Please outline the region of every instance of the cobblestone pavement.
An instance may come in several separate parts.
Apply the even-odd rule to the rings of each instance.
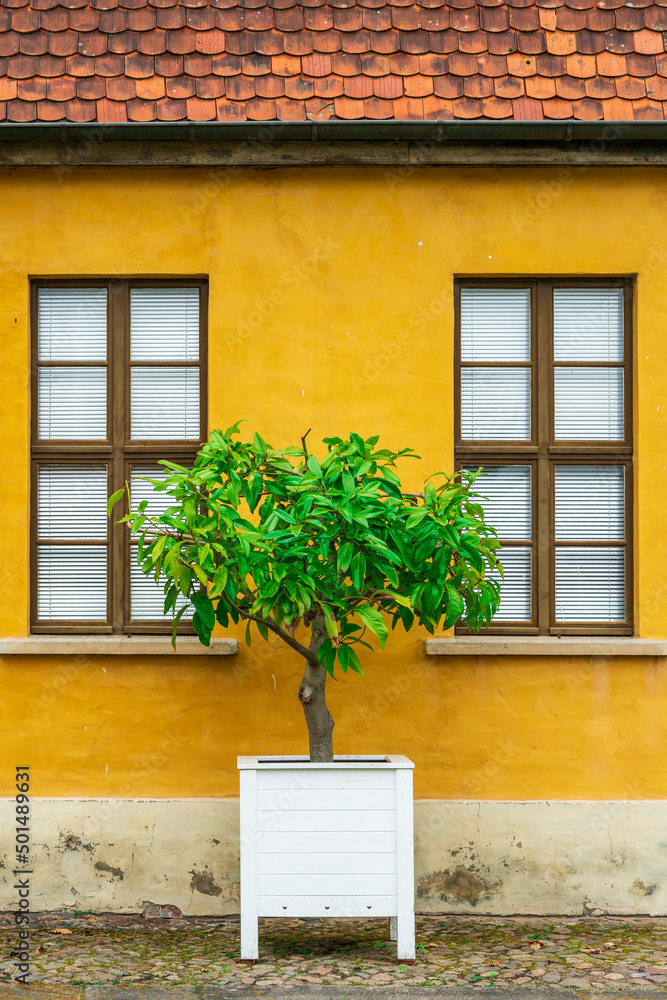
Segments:
[[[145,919],[139,916],[96,916],[79,913],[76,917],[34,917],[31,932],[31,982],[47,984],[127,984],[182,987],[224,984],[262,988],[316,984],[374,986],[423,986],[531,987],[538,989],[572,987],[597,993],[615,991],[638,994],[667,991],[667,919],[637,918],[514,918],[417,916],[417,963],[410,967],[396,961],[394,943],[388,940],[388,921],[345,920],[341,921],[264,919],[260,921],[260,960],[255,966],[237,963],[239,940],[238,918]],[[0,981],[9,982],[16,974],[11,953],[18,940],[11,914],[0,915]]]

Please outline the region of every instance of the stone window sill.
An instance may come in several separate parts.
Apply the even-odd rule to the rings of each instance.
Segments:
[[[427,656],[501,656],[506,655],[525,656],[667,656],[667,641],[658,639],[644,639],[632,637],[589,636],[565,637],[560,638],[549,636],[456,636],[449,638],[436,638],[425,640],[425,651]]]
[[[178,636],[175,651],[172,647],[170,635],[150,636],[136,636],[114,635],[110,636],[62,635],[53,636],[35,635],[26,637],[0,639],[0,655],[78,655],[89,656],[96,655],[205,656],[228,656],[238,653],[238,643],[236,639],[226,638],[213,638],[210,647],[203,646],[196,636]]]

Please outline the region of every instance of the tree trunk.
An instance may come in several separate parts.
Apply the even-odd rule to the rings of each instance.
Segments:
[[[327,672],[317,661],[317,653],[326,636],[325,620],[323,615],[318,615],[313,621],[311,627],[311,640],[309,649],[313,656],[313,661],[307,661],[304,676],[299,689],[299,698],[303,707],[308,730],[310,761],[319,763],[333,762],[333,742],[332,738],[334,722],[326,704],[325,688]]]

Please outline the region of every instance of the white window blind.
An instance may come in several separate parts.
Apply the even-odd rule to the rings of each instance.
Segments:
[[[107,436],[107,292],[106,288],[39,288],[38,293],[38,439],[43,440],[105,440]],[[81,362],[88,363],[74,365],[67,362]],[[52,365],[47,362],[60,362]]]
[[[556,440],[624,440],[624,370],[620,365],[623,360],[623,297],[621,289],[554,289],[554,404],[554,431]],[[585,365],[596,361],[597,367]],[[611,362],[608,367],[600,362]]]
[[[611,465],[556,465],[554,469],[555,489],[555,540],[624,541],[625,505],[624,467]]]
[[[475,483],[475,491],[481,495],[477,500],[483,508],[486,522],[496,529],[500,542],[530,542],[532,537],[532,470],[530,465],[498,465],[484,464],[484,475],[479,476]],[[501,597],[500,606],[494,618],[494,622],[530,622],[532,618],[532,548],[528,545],[503,545],[500,554],[504,575],[504,580],[497,571],[492,571],[490,577],[501,582]],[[465,466],[469,471],[476,471],[474,466]]]
[[[556,616],[559,621],[582,622],[622,622],[625,618],[625,554],[623,546],[587,545],[558,545],[559,542],[623,542],[625,537],[625,471],[623,466],[603,465],[556,465],[554,469],[556,551],[555,556]]]
[[[566,289],[556,288],[554,292],[554,360],[558,362],[590,361],[603,362],[623,362],[623,293],[621,289],[592,288],[586,289]]]
[[[199,361],[199,288],[134,288],[131,293],[131,361]]]
[[[165,368],[152,366],[144,368],[131,368],[131,435],[133,440],[170,440],[175,439],[198,440],[200,431],[199,368]]]
[[[530,397],[531,393],[530,368],[521,369],[477,367],[461,369],[461,435],[464,440],[531,440]]]
[[[105,440],[107,432],[107,396],[106,369],[101,367],[63,367],[58,368],[42,367],[38,373],[38,416],[39,438],[43,440],[61,440],[65,439],[88,440]]]
[[[39,620],[46,621],[63,620],[104,621],[107,616],[107,546],[67,546],[38,546],[37,569],[37,616]]]
[[[132,365],[130,375],[131,438],[135,440],[197,440],[200,435],[200,408],[199,387],[200,379],[199,356],[199,288],[165,288],[161,289],[133,289],[131,293],[130,325],[130,353]],[[170,362],[170,367],[155,365],[161,362]],[[187,368],[177,362],[190,362]],[[144,362],[146,367],[139,366],[138,362]]]
[[[531,310],[529,289],[498,289],[466,288],[461,293],[461,437],[465,440],[531,440],[531,369],[527,366],[531,360]],[[506,362],[524,363],[522,367],[514,367]]]
[[[578,546],[556,549],[555,581],[556,587],[556,620],[563,622],[577,622],[604,623],[623,622],[625,618],[625,553],[622,547]]]
[[[554,424],[556,440],[622,440],[624,436],[623,419],[623,368],[595,368],[579,367],[575,368],[557,367],[554,372],[555,419]]]
[[[103,362],[107,360],[107,288],[63,288],[39,288],[38,293],[38,356],[40,361],[72,361]]]
[[[531,361],[531,334],[530,289],[498,289],[466,288],[461,291],[461,360],[470,362]]]
[[[107,523],[106,506],[108,491],[108,473],[106,465],[40,464],[37,473],[37,616],[40,621],[67,620],[105,621],[107,617]],[[86,544],[95,540],[103,544]],[[66,544],[74,540],[79,544]]]
[[[164,619],[164,587],[165,579],[163,575],[157,583],[152,573],[146,577],[137,561],[138,547],[134,541],[130,547],[130,568],[131,620],[138,621]],[[171,506],[175,505],[175,499],[165,492],[155,491],[148,479],[160,480],[166,478],[168,474],[163,466],[143,466],[133,465],[131,471],[131,493],[134,510],[143,500],[147,502],[145,513],[149,516],[160,516]],[[194,612],[191,607],[184,614],[182,620],[191,619]],[[175,607],[177,611],[187,602],[180,596]]]

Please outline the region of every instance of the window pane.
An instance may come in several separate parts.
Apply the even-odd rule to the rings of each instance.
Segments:
[[[94,546],[77,545],[73,546],[53,546],[39,545],[37,552],[37,615],[40,620],[66,620],[105,621],[107,616],[107,547],[102,545]]]
[[[131,290],[131,361],[196,361],[199,357],[199,288],[171,288],[157,289],[143,288]]]
[[[555,388],[555,440],[624,440],[623,408],[623,368],[572,368],[558,367],[554,370]]]
[[[199,368],[151,368],[131,368],[131,435],[134,440],[147,439],[172,440],[177,439],[198,440],[200,435],[199,393]]]
[[[131,545],[130,550],[131,567],[130,572],[131,604],[131,619],[136,620],[164,619],[164,577],[156,584],[152,575],[146,577],[137,563],[138,545]],[[132,465],[131,470],[131,491],[133,510],[144,500],[147,500],[146,514],[150,516],[158,516],[175,503],[175,499],[165,492],[156,492],[151,484],[142,477],[153,479],[165,479],[168,473],[161,465],[146,466]],[[182,596],[177,601],[176,610],[180,609],[186,601]],[[194,612],[192,608],[184,614],[183,619],[191,619]]]
[[[107,361],[107,290],[103,288],[40,288],[38,292],[38,360],[57,361]]]
[[[153,575],[145,576],[137,562],[137,546],[133,544],[130,548],[131,567],[130,571],[131,603],[131,618],[135,621],[145,620],[164,619],[164,601],[165,597],[164,588],[165,578],[161,577],[159,583],[155,582]],[[194,609],[189,607],[180,620],[189,620],[193,617]],[[180,595],[176,605],[176,612],[187,602]],[[167,620],[171,620],[171,613]]]
[[[555,600],[556,604],[556,620],[560,622],[623,622],[625,618],[625,553],[623,547],[578,546],[556,548]]]
[[[559,361],[623,361],[623,294],[621,289],[554,289],[554,360]]]
[[[461,360],[490,362],[499,361],[530,361],[531,324],[530,319],[530,289],[473,289],[461,290]]]
[[[461,373],[461,435],[463,440],[530,440],[531,430],[530,399],[530,368],[462,368]]]
[[[155,491],[151,483],[146,481],[147,479],[164,480],[168,474],[164,467],[157,465],[146,466],[135,465],[131,466],[131,488],[132,508],[136,510],[139,504],[145,500],[147,504],[145,514],[149,516],[159,516],[170,506],[174,506],[176,502],[173,497],[165,492]]]
[[[620,466],[568,466],[556,465],[554,469],[555,479],[555,537],[560,540],[605,540],[622,541],[624,537],[624,468]]]
[[[475,491],[483,496],[476,501],[484,508],[486,522],[496,529],[499,538],[506,540],[531,540],[531,467],[518,465],[484,465],[483,474],[479,476],[475,483]],[[476,467],[466,466],[469,471],[476,471]]]
[[[56,465],[39,465],[38,470],[38,538],[43,539],[106,539],[108,522],[106,510],[108,487],[107,467],[103,465],[90,466]]]
[[[101,367],[44,367],[39,369],[38,380],[38,439],[105,440],[107,435],[106,395],[106,369]]]
[[[498,553],[504,572],[504,580],[496,570],[489,574],[490,578],[498,580],[501,586],[500,607],[493,619],[494,623],[511,622],[531,622],[532,583],[531,576],[531,548],[513,546],[504,548]]]

